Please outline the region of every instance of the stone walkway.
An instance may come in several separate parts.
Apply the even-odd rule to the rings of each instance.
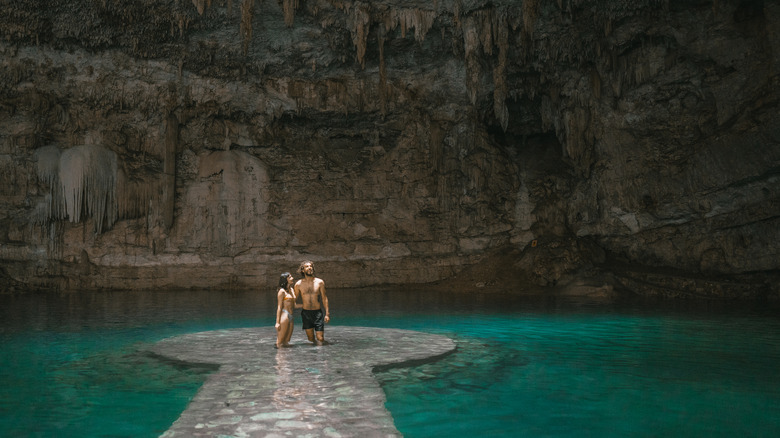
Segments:
[[[395,427],[391,414],[384,407],[385,397],[372,372],[377,367],[406,366],[434,360],[453,351],[456,344],[447,337],[411,331],[380,328],[329,326],[325,329],[328,345],[314,346],[309,343],[299,329],[293,334],[292,347],[275,350],[276,330],[272,327],[221,330],[189,334],[163,340],[151,346],[150,351],[165,358],[196,364],[212,364],[220,367],[210,376],[182,414],[162,437],[389,437],[401,435]]]

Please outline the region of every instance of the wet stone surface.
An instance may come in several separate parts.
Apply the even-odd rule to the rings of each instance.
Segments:
[[[326,330],[327,345],[315,346],[300,338],[300,330],[294,334],[291,348],[275,349],[276,332],[273,327],[230,329],[189,334],[162,340],[151,347],[151,352],[165,358],[195,364],[210,364],[219,367],[207,380],[182,414],[162,437],[218,436],[229,437],[363,437],[400,436],[391,415],[384,407],[385,396],[372,372],[377,367],[407,366],[434,360],[453,351],[456,344],[447,337],[411,331],[381,328],[329,326]]]

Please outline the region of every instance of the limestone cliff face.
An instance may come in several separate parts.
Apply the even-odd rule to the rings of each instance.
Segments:
[[[780,240],[780,86],[780,1],[762,1],[438,0],[351,1],[345,0],[33,0],[0,3],[0,272],[4,290],[31,288],[63,290],[166,287],[264,287],[305,259],[312,259],[334,287],[435,282],[483,265],[482,279],[469,277],[462,286],[497,286],[502,278],[538,285],[560,284],[587,275],[646,294],[780,297],[777,281]],[[501,254],[492,271],[483,264]]]

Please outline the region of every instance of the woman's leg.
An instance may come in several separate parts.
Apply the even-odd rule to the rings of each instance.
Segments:
[[[282,335],[282,341],[281,345],[285,347],[289,346],[289,341],[290,341],[293,329],[293,321],[292,316],[288,313],[284,312],[280,321],[281,325],[280,332]]]
[[[290,317],[284,342],[286,343],[284,344],[289,344],[292,335],[294,330],[294,321]]]
[[[290,321],[288,317],[286,312],[282,312],[280,319],[280,327],[277,333],[276,347],[280,348],[286,345],[287,341],[286,342],[287,334],[287,330]]]

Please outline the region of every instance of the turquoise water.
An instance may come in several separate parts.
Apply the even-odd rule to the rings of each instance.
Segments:
[[[442,295],[403,290],[366,293],[330,290],[332,324],[412,329],[451,336],[458,343],[457,351],[437,362],[378,373],[398,429],[407,437],[493,436],[617,436],[626,437],[681,436],[689,437],[780,436],[780,313],[762,308],[704,305],[673,306],[665,303],[608,304],[562,299],[522,299],[496,295]],[[0,296],[0,436],[117,437],[151,437],[160,435],[180,414],[211,370],[167,363],[142,353],[143,347],[169,336],[197,331],[273,324],[275,303],[272,294],[186,292]],[[300,329],[292,339],[303,343]]]

